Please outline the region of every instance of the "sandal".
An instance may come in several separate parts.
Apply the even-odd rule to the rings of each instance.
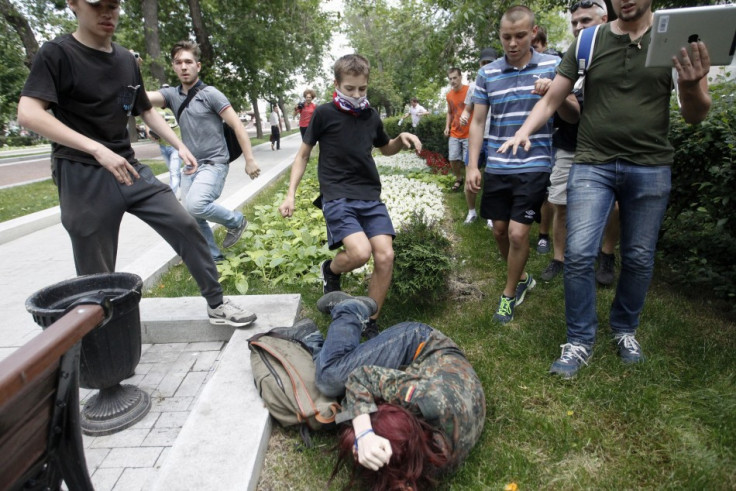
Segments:
[[[459,191],[463,185],[464,183],[464,179],[461,178],[456,180],[451,189],[453,191]]]

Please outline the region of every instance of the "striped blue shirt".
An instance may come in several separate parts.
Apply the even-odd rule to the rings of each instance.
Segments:
[[[538,53],[532,50],[532,57],[527,65],[520,69],[507,63],[505,56],[481,68],[478,73],[473,99],[473,103],[488,106],[491,113],[490,126],[485,142],[488,157],[485,172],[492,174],[513,174],[533,172],[551,172],[553,154],[552,149],[553,117],[535,133],[530,136],[531,147],[529,151],[519,148],[515,157],[510,149],[505,155],[497,153],[498,148],[520,128],[541,96],[531,93],[537,79],[544,78],[554,79],[556,66],[560,63],[560,57]]]

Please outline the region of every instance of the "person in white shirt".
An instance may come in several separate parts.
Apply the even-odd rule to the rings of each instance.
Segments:
[[[416,128],[422,116],[428,114],[428,111],[422,106],[418,103],[418,99],[415,97],[411,99],[410,107],[403,117],[405,118],[411,115],[412,127]]]

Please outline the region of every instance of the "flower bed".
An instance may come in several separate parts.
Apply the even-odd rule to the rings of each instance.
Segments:
[[[431,226],[439,222],[444,215],[443,196],[439,186],[429,183],[399,175],[382,176],[382,191],[381,198],[387,207],[395,229],[399,232],[402,227],[410,221],[413,215],[421,216],[424,223]]]

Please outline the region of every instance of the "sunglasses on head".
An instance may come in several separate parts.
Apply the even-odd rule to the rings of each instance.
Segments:
[[[592,0],[583,0],[572,4],[569,8],[570,13],[574,13],[577,9],[581,7],[586,9],[591,7],[595,5],[602,9],[604,7],[597,2]]]

